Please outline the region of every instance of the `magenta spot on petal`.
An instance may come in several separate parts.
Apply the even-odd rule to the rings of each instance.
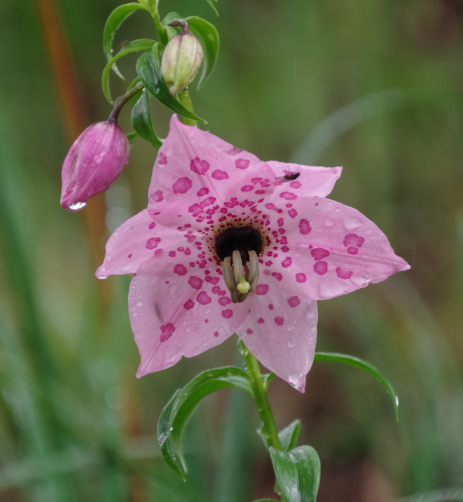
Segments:
[[[295,218],[297,215],[298,214],[296,210],[294,209],[290,209],[288,212],[288,213],[291,218]]]
[[[264,319],[263,318],[259,318],[257,322],[260,324],[264,323]]]
[[[227,309],[222,311],[222,316],[227,319],[231,318],[233,315],[233,311],[231,309]]]
[[[313,250],[312,248],[311,254],[312,256],[316,261],[321,260],[329,256],[330,252],[325,249],[321,248],[314,248]]]
[[[353,273],[353,271],[344,271],[339,267],[337,268],[336,269],[336,273],[339,278],[344,279],[350,279]]]
[[[202,188],[197,192],[197,196],[200,197],[201,197],[208,194],[209,193],[209,189],[204,187]]]
[[[235,164],[236,168],[241,169],[247,169],[250,163],[250,161],[245,159],[237,159],[235,162]]]
[[[204,175],[206,172],[210,167],[209,163],[208,162],[204,160],[200,160],[199,157],[195,157],[191,162],[190,165],[190,169],[194,172],[200,175]]]
[[[253,190],[255,188],[251,185],[246,185],[241,188],[242,193],[243,192],[249,192]]]
[[[274,305],[273,304],[269,304],[268,308],[271,310],[275,309],[274,308]]]
[[[290,187],[294,189],[297,189],[301,187],[303,185],[298,181],[293,181],[290,183]]]
[[[166,165],[167,163],[167,157],[161,152],[159,152],[157,156],[157,159],[158,163],[162,165]]]
[[[354,255],[358,253],[358,248],[356,247],[349,247],[348,246],[347,251],[349,254],[353,254]]]
[[[176,253],[175,251],[171,251],[168,253],[169,257],[176,257]]]
[[[227,297],[223,297],[219,299],[219,304],[223,306],[225,306],[231,303],[231,299]]]
[[[160,337],[160,341],[163,342],[169,339],[174,331],[175,329],[174,325],[170,323],[167,324],[160,327],[162,334]]]
[[[280,197],[286,200],[292,200],[297,198],[297,195],[290,192],[282,192],[280,195]]]
[[[189,285],[193,288],[199,290],[201,287],[203,283],[202,279],[199,278],[194,276],[191,276],[188,281]]]
[[[279,227],[283,226],[284,222],[284,219],[283,218],[279,218],[277,222]]]
[[[217,180],[224,180],[229,178],[228,174],[224,171],[220,170],[216,170],[212,173],[211,177]]]
[[[161,241],[162,240],[158,237],[148,239],[148,240],[146,243],[146,249],[154,249],[158,246]]]
[[[284,268],[288,268],[292,263],[292,259],[290,257],[286,257],[284,261],[283,260],[282,265]]]
[[[300,234],[307,235],[310,233],[311,229],[311,227],[309,221],[305,219],[301,219],[299,223]]]
[[[362,245],[365,241],[365,239],[355,234],[347,234],[344,239],[343,243],[345,247],[352,246],[361,247]]]
[[[173,184],[172,188],[174,193],[177,193],[182,194],[187,192],[192,186],[192,181],[187,177],[181,177]]]
[[[248,328],[246,332],[247,332],[248,335],[253,334],[253,330],[249,328]]]
[[[203,291],[199,293],[196,299],[197,299],[198,303],[202,304],[200,305],[205,305],[211,303],[212,300],[206,292]]]
[[[300,304],[300,300],[298,296],[294,296],[292,297],[291,297],[287,300],[290,307],[293,308],[297,307]]]
[[[328,268],[328,266],[327,262],[321,261],[317,261],[314,266],[314,271],[319,275],[323,275],[327,272]]]
[[[163,199],[163,192],[159,190],[158,190],[151,194],[150,198],[151,202],[161,202]]]
[[[286,253],[290,251],[288,250],[290,250],[288,246],[282,246],[281,251],[282,249],[282,252]]]
[[[216,337],[216,339],[219,335],[219,334],[216,330],[214,333],[214,337]]]
[[[174,268],[174,273],[175,273],[180,276],[183,276],[187,274],[187,270],[185,266],[181,264],[176,264]]]
[[[296,281],[299,283],[305,283],[307,279],[306,275],[303,273],[297,273],[296,276]]]
[[[283,277],[282,274],[275,272],[274,273],[273,271],[272,276],[279,281],[281,281]]]
[[[193,308],[194,306],[194,302],[190,299],[186,301],[183,306],[186,310],[189,310]]]
[[[219,282],[219,278],[217,277],[213,277],[207,276],[206,278],[206,282],[208,282],[214,285],[215,285]],[[207,270],[206,272],[208,272]]]
[[[158,249],[154,252],[154,256],[157,257],[158,257],[163,254],[163,250],[162,249]]]
[[[264,206],[268,209],[271,210],[271,209],[275,209],[275,205],[272,203],[268,203]]]
[[[155,222],[151,222],[148,227],[150,229],[151,229],[155,228],[156,224]]]
[[[258,284],[256,287],[255,291],[257,295],[266,295],[269,290],[269,286],[266,284]]]
[[[284,323],[284,318],[280,316],[279,316],[275,318],[275,322],[278,326],[282,326]]]
[[[128,256],[129,259],[132,258],[132,257],[133,256],[131,252]]]

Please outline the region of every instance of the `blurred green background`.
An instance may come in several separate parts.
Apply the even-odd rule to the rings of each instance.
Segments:
[[[299,416],[303,423],[299,444],[312,444],[321,455],[322,477],[318,502],[392,502],[404,496],[407,502],[463,500],[463,83],[463,5],[461,0],[218,0],[219,19],[204,0],[161,0],[161,14],[201,15],[218,26],[222,45],[216,69],[201,91],[191,91],[197,113],[208,120],[207,129],[263,159],[345,167],[331,197],[362,211],[386,233],[396,252],[412,264],[412,270],[344,297],[319,303],[318,350],[342,351],[371,361],[391,380],[400,397],[400,423],[396,423],[388,396],[374,379],[356,369],[319,361],[309,373],[304,396],[276,379],[269,390],[279,429]],[[105,62],[101,41],[104,22],[118,0],[0,0],[0,497],[0,501],[199,502],[241,502],[272,496],[273,474],[267,453],[255,431],[259,423],[251,399],[234,391],[223,391],[206,399],[187,428],[188,480],[185,484],[162,463],[155,435],[158,415],[174,391],[203,369],[226,364],[240,364],[234,339],[194,359],[183,359],[174,368],[136,380],[138,356],[127,314],[128,277],[113,277],[101,283],[93,275],[109,233],[145,206],[155,150],[136,137],[128,166],[110,190],[77,215],[59,208],[61,165],[72,140],[88,124],[106,119],[110,112],[99,83]],[[126,40],[155,36],[149,15],[136,11],[116,36],[116,47]],[[128,81],[111,80],[113,97],[122,93],[134,75],[135,54],[119,64]],[[170,112],[153,102],[152,115],[159,136],[166,136]],[[132,131],[129,110],[122,111],[120,124],[126,132]],[[73,90],[66,98],[58,90],[64,85]]]

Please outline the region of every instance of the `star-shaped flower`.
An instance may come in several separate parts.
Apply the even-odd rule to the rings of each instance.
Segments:
[[[183,356],[191,357],[221,343],[235,332],[262,364],[302,392],[305,388],[305,377],[313,362],[316,342],[317,300],[335,297],[383,280],[395,272],[408,269],[409,265],[394,253],[386,237],[376,225],[355,209],[326,198],[342,172],[340,167],[330,168],[295,165],[272,161],[264,162],[211,134],[183,124],[173,115],[170,125],[170,131],[157,157],[149,190],[148,208],[127,221],[116,230],[107,243],[105,261],[96,273],[100,279],[112,274],[136,273],[130,286],[129,299],[130,319],[141,357],[137,377],[170,367]]]

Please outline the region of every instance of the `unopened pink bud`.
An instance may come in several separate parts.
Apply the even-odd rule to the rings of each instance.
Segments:
[[[64,208],[71,211],[77,211],[83,208],[90,197],[108,189],[111,183],[117,179],[128,162],[130,146],[126,136],[113,119],[108,121],[96,123],[88,127],[76,140],[69,151],[64,161],[62,171],[62,188],[60,205]]]

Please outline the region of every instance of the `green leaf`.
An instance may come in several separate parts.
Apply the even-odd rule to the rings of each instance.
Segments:
[[[199,89],[213,70],[217,58],[219,47],[219,36],[217,30],[214,25],[199,17],[195,16],[191,16],[184,19],[188,22],[188,24],[190,29],[197,37],[203,49],[203,67],[201,76],[197,87]]]
[[[273,373],[268,373],[270,374],[262,375],[263,384],[265,389],[267,389],[272,380],[277,376]]]
[[[278,433],[278,434],[283,452],[287,452],[295,448],[300,432],[301,428],[301,424],[300,420],[295,420],[288,426],[284,429]]]
[[[382,384],[386,391],[390,395],[394,408],[397,421],[399,421],[398,409],[399,405],[399,399],[392,385],[375,366],[359,358],[353,356],[337,353],[325,353],[317,352],[315,355],[314,361],[329,361],[336,362],[356,367],[365,371],[374,376]]]
[[[126,135],[129,141],[129,143],[132,147],[133,143],[134,138],[139,134],[136,132],[130,132],[132,133],[127,133]]]
[[[142,138],[151,143],[157,151],[162,145],[162,141],[157,136],[153,128],[150,111],[149,96],[145,88],[134,107],[131,115],[132,125],[134,129]]]
[[[109,61],[113,58],[112,50],[112,44],[117,31],[124,20],[136,10],[147,10],[144,6],[138,3],[129,3],[127,4],[121,5],[112,11],[107,20],[104,28],[103,37],[103,49],[107,59]],[[119,77],[124,78],[115,64],[111,67]]]
[[[110,93],[109,86],[109,75],[112,67],[115,62],[122,57],[133,52],[150,50],[155,42],[156,41],[148,39],[140,39],[128,43],[107,63],[103,71],[102,78],[102,86],[104,94],[109,103],[113,104]]]
[[[320,480],[320,460],[315,450],[309,446],[302,446],[287,452],[279,451],[272,447],[269,450],[278,484],[282,495],[286,502],[315,502],[318,491]]]
[[[135,106],[136,103],[140,97],[143,91],[144,90],[141,90],[138,92],[127,101],[130,105]],[[128,86],[127,91],[128,91],[134,87],[140,82],[140,78],[138,77]]]
[[[252,396],[252,389],[249,376],[244,370],[234,367],[225,367],[209,370],[201,373],[182,389],[178,389],[161,413],[158,424],[158,441],[164,458],[167,464],[184,479],[187,470],[181,447],[181,441],[184,435],[184,429],[191,415],[201,400],[206,396],[211,393],[224,388],[233,388],[243,390]]]
[[[257,501],[254,502],[279,502],[274,499],[261,499]]]
[[[159,43],[155,43],[151,51],[143,53],[137,61],[136,66],[137,72],[141,80],[147,89],[156,99],[175,112],[194,120],[206,123],[207,122],[191,112],[180,103],[171,95],[167,86],[162,76],[160,68]]]
[[[215,6],[212,1],[213,0],[206,0],[207,2],[212,8],[216,14],[218,17],[219,15],[219,14],[216,7]]]

